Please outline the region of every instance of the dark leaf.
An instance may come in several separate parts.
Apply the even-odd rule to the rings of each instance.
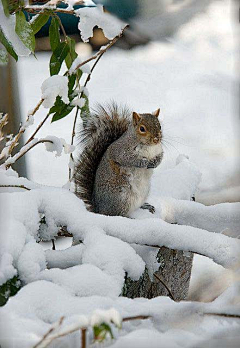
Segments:
[[[57,18],[56,17],[52,17],[51,23],[49,29],[49,33],[50,45],[53,52],[57,48],[60,43],[60,37],[59,26],[59,22]]]
[[[6,17],[9,17],[10,13],[9,12],[9,1],[7,0],[2,0],[3,10],[4,8],[4,13]]]
[[[18,277],[16,276],[15,276],[11,279],[10,279],[5,283],[0,286],[0,306],[3,306],[7,301],[10,296],[13,296],[18,292],[21,287],[21,283]]]
[[[31,25],[34,35],[38,32],[39,32],[42,27],[46,24],[49,18],[49,14],[48,14],[43,13],[39,14],[35,20],[31,23]]]
[[[35,48],[35,37],[30,23],[28,23],[23,12],[21,11],[20,11],[16,13],[16,21],[15,30],[17,34],[26,47],[32,52],[34,52]]]
[[[54,51],[51,57],[50,62],[50,75],[56,75],[60,71],[62,63],[66,57],[69,52],[69,47],[67,43],[65,42],[61,42]]]
[[[67,43],[69,47],[69,52],[65,60],[67,68],[69,69],[71,66],[73,62],[77,57],[78,56],[76,52],[75,51],[75,40],[71,39],[72,38],[67,37]]]
[[[76,74],[71,74],[73,75],[69,75],[68,78],[68,91],[69,97],[71,97],[71,93],[72,94],[76,79]]]
[[[5,36],[0,26],[0,41],[4,46],[10,55],[17,61],[18,59],[18,57],[12,45]]]
[[[72,111],[73,107],[73,106],[68,105],[64,104],[64,107],[60,110],[62,111],[55,112],[55,113],[52,118],[51,122],[54,122],[61,119],[65,117]]]
[[[49,114],[54,114],[51,122],[53,122],[65,117],[66,116],[72,111],[73,107],[72,105],[66,104],[62,101],[61,97],[58,96],[56,99],[54,106],[50,109]]]

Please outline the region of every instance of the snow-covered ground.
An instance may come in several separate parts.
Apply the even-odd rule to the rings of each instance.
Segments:
[[[211,207],[188,201],[199,186],[196,201],[208,204],[219,202],[239,201],[240,189],[238,162],[239,129],[236,63],[238,51],[230,9],[228,1],[216,1],[205,14],[201,14],[181,29],[177,36],[165,43],[154,42],[145,47],[137,48],[129,52],[113,49],[101,58],[88,86],[91,106],[98,102],[104,103],[112,99],[120,103],[124,103],[138,112],[150,112],[161,106],[165,151],[164,162],[154,173],[150,199],[157,208],[154,220],[149,212],[135,212],[135,220],[100,216],[86,212],[82,203],[68,191],[54,188],[46,189],[22,179],[17,179],[12,172],[0,174],[3,183],[22,184],[32,188],[30,192],[12,189],[19,192],[3,194],[4,208],[0,211],[3,230],[9,230],[9,239],[2,238],[4,269],[1,280],[8,279],[18,271],[21,278],[27,285],[1,309],[1,343],[3,347],[15,346],[33,347],[61,316],[65,316],[63,331],[78,323],[84,325],[89,322],[94,310],[114,307],[122,317],[137,315],[151,315],[151,319],[123,324],[122,331],[113,330],[117,341],[110,343],[114,348],[131,347],[224,347],[228,346],[237,348],[239,337],[239,318],[217,317],[218,313],[239,314],[239,275],[228,269],[239,262],[239,241],[229,237],[236,237],[239,233],[239,204],[223,204]],[[160,244],[172,248],[195,251],[210,257],[195,256],[190,289],[190,299],[203,301],[175,303],[165,296],[153,300],[118,298],[126,270],[134,280],[140,276],[144,268],[144,263],[131,244],[140,242],[152,245]],[[41,84],[49,75],[48,69],[49,55],[40,53],[35,57],[19,59],[18,67],[22,115],[25,119],[29,109],[33,108],[41,98]],[[62,187],[68,180],[69,154],[55,158],[53,154],[45,151],[44,145],[39,145],[27,154],[29,179],[39,184]],[[63,251],[69,242],[57,241],[57,251],[45,251],[40,244],[35,243],[39,226],[39,213],[44,213],[49,228],[40,232],[50,238],[56,234],[57,226],[66,224],[70,232],[84,243]],[[39,133],[38,138],[54,135],[70,142],[73,119],[73,114],[53,124],[47,123]],[[79,347],[79,331],[52,344],[51,347]],[[46,109],[41,107],[35,118],[35,124],[39,123],[46,114]],[[8,216],[13,220],[10,226],[2,221]],[[26,138],[34,131],[33,125],[27,129]],[[190,160],[183,156],[178,156],[183,152]],[[80,46],[83,55],[86,50]],[[214,299],[212,303],[203,303]]]

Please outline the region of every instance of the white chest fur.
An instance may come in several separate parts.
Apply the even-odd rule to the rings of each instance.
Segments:
[[[162,151],[162,146],[160,142],[159,144],[153,145],[139,145],[136,147],[136,151],[138,152],[141,157],[144,157],[148,159],[152,159],[161,154],[163,150]]]
[[[131,171],[129,172],[130,178],[129,182],[131,186],[130,203],[130,208],[129,213],[131,213],[140,207],[144,204],[149,193],[150,185],[150,181],[153,171],[152,169],[140,168],[131,168]],[[137,151],[140,158],[153,159],[162,153],[162,147],[161,143],[160,144],[150,146],[146,145],[140,145],[136,147],[135,151]]]
[[[148,195],[150,187],[150,179],[153,172],[153,170],[152,169],[136,168],[132,171],[131,169],[130,179],[129,182],[131,186],[130,203],[130,209],[129,213],[133,212],[144,204]]]

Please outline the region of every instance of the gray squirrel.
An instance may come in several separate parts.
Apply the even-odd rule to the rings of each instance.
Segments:
[[[161,127],[158,117],[161,109],[159,109],[152,113],[147,113],[139,114],[135,112],[131,113],[128,109],[119,107],[115,104],[104,107],[99,105],[96,111],[92,114],[85,118],[84,126],[80,134],[84,148],[76,164],[74,172],[75,194],[84,201],[88,210],[100,214],[115,216],[123,216],[127,217],[138,208],[147,209],[153,214],[156,209],[145,201],[149,193],[151,176],[153,171],[161,162],[163,157],[163,152],[161,143],[162,137]]]

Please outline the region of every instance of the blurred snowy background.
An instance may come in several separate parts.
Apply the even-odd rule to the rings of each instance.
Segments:
[[[237,61],[238,57],[237,34],[240,32],[234,17],[234,8],[236,16],[236,2],[221,1],[196,2],[190,22],[185,10],[182,15],[184,24],[171,18],[173,27],[171,32],[169,21],[163,21],[161,16],[153,15],[154,1],[151,10],[144,9],[145,20],[133,20],[139,31],[145,31],[155,39],[146,45],[129,50],[114,48],[103,57],[94,73],[88,86],[90,94],[90,107],[97,102],[103,103],[112,100],[125,104],[139,112],[150,111],[160,107],[164,131],[165,157],[159,171],[173,166],[179,153],[185,153],[198,166],[203,175],[199,193],[195,199],[205,204],[238,201],[240,196],[239,156],[239,127],[238,82]],[[26,117],[28,110],[33,108],[41,97],[41,84],[49,76],[48,65],[49,53],[38,52],[36,60],[33,56],[23,58],[17,63],[21,105],[22,118]],[[61,186],[68,181],[68,156],[55,158],[44,150],[44,146],[39,146],[27,154],[27,164],[28,178],[41,184]],[[70,140],[74,114],[53,124],[47,123],[40,132],[39,137],[51,134]],[[168,15],[174,14],[174,7],[187,1],[155,1],[155,5],[169,10]],[[78,53],[85,58],[91,51],[90,45],[78,43]],[[46,111],[42,107],[36,116],[36,125],[45,115]],[[32,132],[34,126],[25,133],[26,140]]]
[[[142,0],[142,18],[135,18],[132,22],[132,27],[140,38],[141,31],[154,40],[145,45],[138,46],[130,50],[124,50],[120,48],[113,48],[101,59],[88,86],[90,104],[91,108],[98,102],[103,103],[112,100],[122,103],[139,112],[148,112],[160,107],[164,136],[165,157],[161,166],[156,170],[156,174],[161,171],[173,167],[179,154],[184,153],[194,162],[202,173],[202,180],[195,200],[208,205],[223,202],[240,201],[239,152],[239,119],[238,72],[237,62],[238,56],[237,35],[239,31],[236,22],[236,2],[222,0],[218,1],[188,2],[192,6],[180,8],[187,1],[154,1],[151,8]],[[21,114],[24,120],[28,111],[36,105],[41,96],[41,84],[49,75],[48,64],[50,57],[49,52],[37,52],[37,60],[33,56],[21,58],[17,65],[17,69],[19,85]],[[62,187],[68,180],[68,155],[55,158],[52,154],[45,151],[44,145],[33,148],[26,156],[28,178],[38,183]],[[208,288],[209,283],[214,284],[211,293],[220,292],[231,283],[231,273],[204,257],[196,256],[191,283],[191,292],[197,300],[204,289]],[[40,131],[39,136],[55,135],[70,141],[74,115],[70,114],[65,118],[53,124],[49,121]],[[79,43],[77,49],[79,55],[85,58],[90,54],[92,49],[90,45]],[[36,125],[46,116],[46,111],[41,107],[35,118]],[[29,137],[34,129],[34,125],[26,130],[25,139]],[[56,247],[63,248],[67,247],[66,242]],[[202,290],[195,293],[200,284]]]

